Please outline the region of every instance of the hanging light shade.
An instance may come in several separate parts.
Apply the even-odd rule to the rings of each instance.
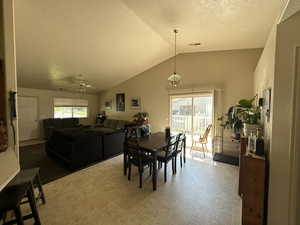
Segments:
[[[174,72],[170,77],[169,75],[168,81],[171,87],[175,88],[179,86],[181,82],[181,78],[182,79],[180,75],[178,74],[177,73],[177,36],[178,30],[175,29],[174,32],[175,45],[174,46]]]

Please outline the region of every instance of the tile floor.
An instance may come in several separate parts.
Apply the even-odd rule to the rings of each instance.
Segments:
[[[176,176],[171,174],[171,165],[169,163],[168,180],[165,184],[163,180],[163,170],[159,170],[158,190],[153,193],[151,179],[148,175],[148,171],[145,172],[143,188],[138,189],[138,174],[136,169],[133,170],[132,180],[128,181],[122,170],[122,155],[77,172],[50,183],[44,186],[48,204],[39,206],[40,217],[43,225],[240,225],[241,209],[241,201],[237,193],[238,179],[238,167],[214,162],[210,160],[197,160],[188,158],[186,163],[181,170],[179,166]],[[33,224],[29,220],[26,225]]]

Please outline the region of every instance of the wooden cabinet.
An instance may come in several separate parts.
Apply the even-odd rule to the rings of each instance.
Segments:
[[[242,199],[242,225],[264,225],[266,217],[266,206],[267,190],[266,186],[267,182],[267,165],[265,157],[256,156],[256,154],[246,153],[247,139],[242,139],[241,142],[240,164],[239,185],[239,194]]]

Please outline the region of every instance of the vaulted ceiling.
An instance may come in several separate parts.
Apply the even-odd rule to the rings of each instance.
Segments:
[[[178,27],[179,31],[178,39],[180,52],[186,52],[254,48],[263,47],[271,28],[284,5],[286,0],[188,0],[184,1],[180,0],[76,0],[15,0],[17,59],[18,83],[20,87],[55,89],[63,88],[68,89],[73,88],[69,78],[82,74],[85,79],[96,88],[95,92],[110,88],[173,56],[173,29]],[[188,46],[194,42],[201,42],[200,47]]]

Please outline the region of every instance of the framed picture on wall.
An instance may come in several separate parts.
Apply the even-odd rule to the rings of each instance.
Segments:
[[[264,121],[269,122],[270,120],[271,106],[271,102],[272,92],[271,88],[270,88],[263,90],[263,117],[265,118]]]
[[[130,100],[130,108],[133,109],[140,110],[141,108],[141,98],[139,97],[132,97]]]
[[[113,99],[112,101],[112,99],[107,99],[104,103],[105,109],[108,110],[112,110]]]
[[[125,112],[125,94],[123,93],[119,93],[117,94],[116,95],[116,111],[119,112]]]

